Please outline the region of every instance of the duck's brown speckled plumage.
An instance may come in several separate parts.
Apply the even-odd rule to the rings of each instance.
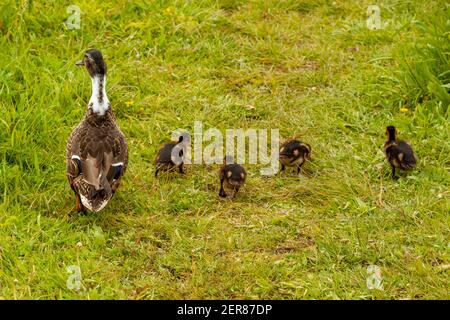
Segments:
[[[70,185],[77,197],[77,211],[84,210],[84,207],[96,212],[104,208],[119,186],[122,177],[126,170],[128,162],[128,148],[126,140],[123,134],[118,126],[111,105],[104,115],[99,115],[93,111],[90,104],[83,119],[73,131],[68,140],[66,150],[67,177]]]
[[[128,148],[126,140],[123,134],[117,125],[115,117],[110,107],[104,116],[99,116],[90,109],[88,109],[84,118],[78,126],[73,131],[68,140],[66,151],[67,167],[67,177],[71,186],[77,194],[91,201],[91,210],[96,211],[102,209],[102,206],[108,202],[118,187],[122,176],[125,173],[128,161]],[[118,178],[116,172],[116,167],[110,166],[117,163],[124,163]],[[74,155],[80,157],[82,174],[80,175],[79,165],[76,159],[72,158]]]

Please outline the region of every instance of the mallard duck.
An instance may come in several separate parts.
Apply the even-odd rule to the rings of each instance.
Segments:
[[[82,61],[78,61],[76,65],[85,66],[91,78],[92,84],[92,94],[84,117],[71,134],[68,140],[66,150],[67,177],[70,185],[76,196],[76,210],[85,212],[86,208],[94,212],[102,210],[107,204],[119,186],[121,179],[125,172],[128,161],[128,149],[127,142],[117,123],[105,90],[107,68],[100,51],[96,49],[91,49],[86,52]]]
[[[403,170],[409,170],[413,169],[416,165],[417,161],[417,157],[414,153],[411,147],[407,142],[397,139],[397,129],[393,126],[388,126],[386,129],[387,140],[385,143],[384,147],[386,158],[390,164],[392,169],[392,178],[395,179],[396,177],[396,168]]]
[[[224,197],[231,196],[231,198],[234,198],[239,190],[245,182],[247,174],[245,169],[242,165],[234,163],[234,159],[230,156],[225,156],[225,163],[220,169],[219,175],[220,177],[220,187],[219,196]]]
[[[190,136],[186,133],[182,133],[176,142],[174,141],[167,143],[159,150],[156,159],[156,166],[155,177],[157,177],[159,171],[171,171],[177,168],[182,175],[184,173],[183,168],[185,157],[185,152],[187,147],[190,143]]]
[[[287,139],[280,147],[279,156],[279,160],[281,164],[281,171],[284,171],[286,167],[297,167],[297,176],[301,171],[301,167],[309,157],[311,152],[311,148],[309,144],[304,143],[296,139]]]

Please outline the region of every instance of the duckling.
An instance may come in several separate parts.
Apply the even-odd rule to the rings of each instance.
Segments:
[[[159,171],[170,171],[174,169],[178,168],[180,174],[184,174],[183,167],[185,156],[185,150],[187,146],[190,142],[190,136],[186,133],[182,133],[179,137],[177,142],[172,141],[164,145],[158,152],[156,159],[156,166],[155,179],[157,176]]]
[[[85,54],[83,60],[76,62],[77,66],[85,66],[91,78],[92,86],[92,94],[84,117],[68,138],[66,149],[66,174],[70,185],[76,196],[76,210],[85,212],[86,208],[96,213],[105,207],[116,191],[126,170],[128,162],[128,147],[126,139],[118,125],[106,93],[106,77],[107,69],[106,64],[100,51],[96,49],[90,49]]]
[[[243,185],[245,183],[247,174],[245,169],[242,165],[234,163],[234,159],[230,156],[225,156],[225,163],[220,169],[219,176],[220,174],[220,186],[219,197],[227,197],[229,194],[233,199],[239,190]]]
[[[407,142],[397,139],[397,129],[393,126],[388,126],[386,129],[387,140],[385,143],[384,147],[386,158],[390,164],[392,169],[392,178],[396,180],[396,168],[403,170],[409,170],[414,169],[418,160],[411,147]]]
[[[279,160],[281,164],[281,171],[284,171],[286,167],[297,167],[297,176],[301,172],[301,168],[305,161],[310,158],[311,149],[310,145],[295,139],[289,139],[283,143],[280,147],[279,156]]]

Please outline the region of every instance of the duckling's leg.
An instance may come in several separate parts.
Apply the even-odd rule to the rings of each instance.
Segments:
[[[158,168],[156,168],[155,177],[156,178],[160,169]]]
[[[301,172],[301,169],[302,165],[298,165],[297,168],[297,174],[298,176]]]
[[[395,166],[391,164],[392,172],[392,177],[395,181],[397,179],[396,174],[396,170]]]
[[[281,174],[282,171],[285,171],[286,168],[284,167],[286,166],[280,163],[281,165],[280,172],[279,170],[278,174]]]
[[[224,190],[223,185],[224,180],[222,177],[220,180],[220,187],[219,196],[221,197],[225,197],[227,196]]]
[[[179,165],[178,169],[179,167],[179,173],[184,174],[183,167],[183,162]]]
[[[233,192],[231,198],[232,199],[234,199],[235,198],[237,193],[238,193],[239,189],[239,187],[235,187],[237,188],[233,188]]]

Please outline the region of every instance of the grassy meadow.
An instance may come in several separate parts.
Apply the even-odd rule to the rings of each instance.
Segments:
[[[449,8],[445,1],[380,0],[382,30],[369,30],[366,25],[368,1],[345,0],[103,1],[2,1],[0,8],[0,299],[450,299],[450,213],[449,46]],[[194,121],[203,121],[203,128],[276,128],[284,138],[296,135],[312,146],[312,161],[307,163],[300,178],[286,174],[268,178],[260,175],[258,165],[245,165],[249,174],[247,184],[234,200],[219,198],[218,165],[190,165],[185,175],[164,174],[154,179],[156,152],[178,127],[193,131]],[[86,49],[94,47],[101,50],[108,65],[107,94],[129,145],[129,166],[120,188],[106,208],[99,213],[75,213],[75,198],[65,176],[65,147],[68,136],[84,115],[90,95],[90,81],[86,70],[74,66]],[[418,169],[393,181],[384,155],[385,127],[392,124],[398,127],[400,138],[410,141],[419,158]],[[64,23],[70,15],[65,9],[73,3],[81,8],[81,29],[69,30]],[[381,269],[382,287],[370,290],[367,284],[371,264]],[[71,265],[81,268],[80,290],[67,288]]]

